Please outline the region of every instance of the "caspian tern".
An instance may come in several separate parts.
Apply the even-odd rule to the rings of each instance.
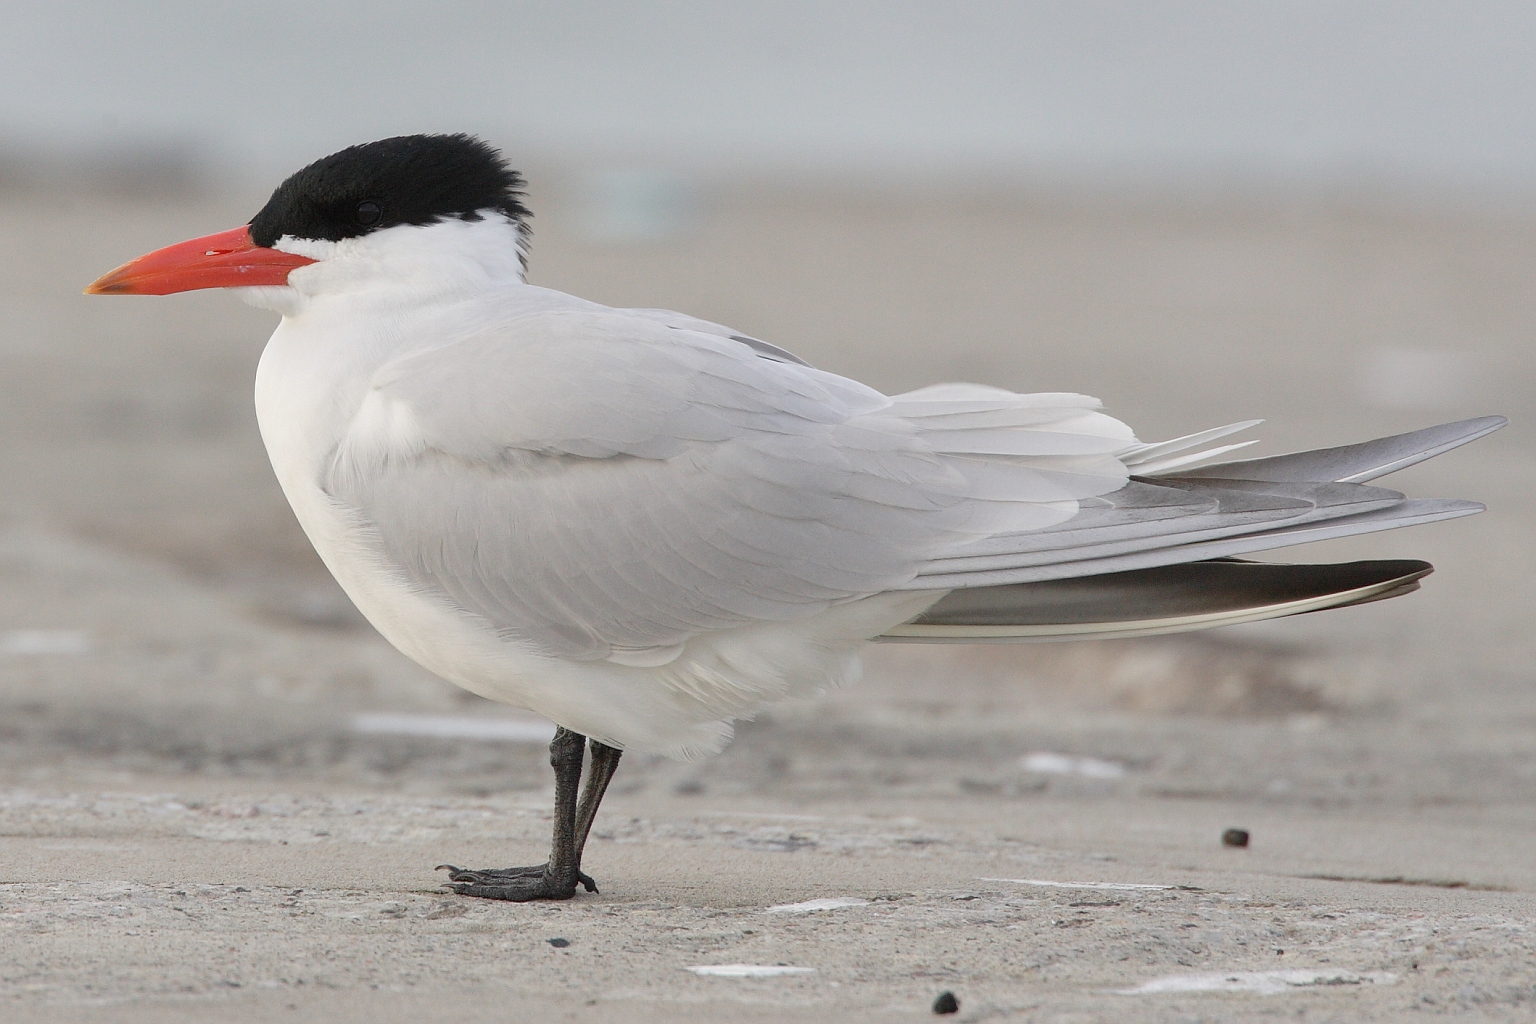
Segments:
[[[595,813],[624,749],[688,758],[717,752],[732,736],[731,720],[855,677],[864,640],[977,641],[1149,635],[1292,614],[1406,594],[1432,567],[1412,560],[1287,566],[1234,560],[1236,554],[1468,515],[1483,507],[1467,501],[1415,500],[1365,483],[1494,431],[1506,421],[1492,416],[1333,449],[1210,465],[1238,445],[1208,447],[1247,422],[1148,445],[1082,394],[1018,394],[978,384],[941,384],[890,397],[720,325],[659,309],[614,309],[525,282],[526,211],[519,177],[492,147],[465,134],[399,137],[345,149],[294,173],[246,226],[150,252],[94,282],[91,294],[161,294],[220,287],[283,315],[261,358],[254,389],[260,428],[279,482],[320,557],[363,614],[400,651],[458,686],[555,721],[556,808],[551,857],[543,866],[475,871],[445,865],[457,893],[510,900],[566,899],[591,882],[580,859]],[[593,763],[577,800],[588,738]]]

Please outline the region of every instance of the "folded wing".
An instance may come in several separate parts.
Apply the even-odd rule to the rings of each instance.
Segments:
[[[1478,420],[1334,450],[1194,468],[1235,446],[1207,447],[1248,423],[1146,445],[1084,395],[1015,393],[969,384],[939,385],[891,398],[716,325],[664,313],[581,308],[529,313],[381,368],[321,484],[376,540],[380,560],[409,587],[480,619],[500,634],[552,656],[659,664],[695,634],[757,622],[800,620],[843,602],[889,591],[962,591],[1143,570],[1468,514],[1482,507],[1469,502],[1419,501],[1362,482],[1495,430],[1497,419]]]
[[[382,560],[410,586],[481,618],[501,634],[554,656],[645,663],[704,631],[751,623],[803,619],[834,604],[907,586],[933,558],[999,531],[1038,530],[1070,520],[1083,498],[1121,488],[1129,473],[1114,454],[1136,441],[1126,426],[1096,411],[1097,401],[1077,395],[1021,396],[999,391],[958,420],[904,415],[900,400],[730,338],[623,312],[566,311],[525,316],[444,348],[420,352],[382,368],[322,483],[376,537]]]

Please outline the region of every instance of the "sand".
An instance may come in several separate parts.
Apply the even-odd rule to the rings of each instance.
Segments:
[[[159,300],[84,300],[77,289],[103,269],[156,245],[237,224],[260,202],[260,189],[168,199],[13,192],[0,197],[5,312],[0,343],[0,1019],[21,1021],[394,1020],[919,1020],[943,990],[959,997],[958,1020],[1402,1020],[1410,1013],[1525,1021],[1536,1002],[1536,630],[1536,527],[1530,383],[1536,376],[1536,218],[1502,211],[1395,207],[1384,201],[1157,200],[980,190],[959,194],[735,184],[709,193],[689,231],[630,245],[586,239],[571,200],[539,192],[534,279],[617,304],[668,306],[723,321],[889,390],[946,378],[1095,393],[1150,438],[1261,415],[1264,454],[1494,411],[1516,419],[1501,435],[1387,481],[1416,494],[1474,497],[1493,506],[1483,517],[1297,552],[1297,558],[1424,557],[1441,568],[1409,599],[1188,638],[1056,646],[873,649],[863,683],[747,722],[725,755],[698,765],[626,758],[586,856],[602,892],[557,905],[501,905],[445,895],[433,865],[534,862],[547,842],[550,776],[539,744],[358,733],[359,713],[524,721],[517,713],[458,692],[402,659],[355,616],[307,548],[267,470],[249,406],[250,377],[271,319],[214,294]],[[688,968],[742,964],[805,969],[769,977],[708,976]],[[1246,849],[1222,845],[1228,828],[1250,832]]]

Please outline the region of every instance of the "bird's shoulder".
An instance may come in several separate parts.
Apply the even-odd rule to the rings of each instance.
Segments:
[[[610,307],[551,289],[523,285],[474,297],[433,314],[430,319],[408,330],[396,355],[380,368],[375,383],[383,384],[422,371],[441,373],[493,355],[499,361],[561,354],[574,363],[600,355],[615,367],[637,360],[655,361],[660,369],[688,361],[705,361],[718,366],[734,363],[757,370],[771,380],[775,365],[814,369],[809,363],[788,350],[729,326],[668,309]]]
[[[620,455],[669,459],[696,443],[718,441],[758,432],[797,433],[887,406],[891,400],[872,388],[814,368],[781,349],[718,324],[666,310],[612,308],[531,287],[509,300],[460,310],[449,329],[383,363],[373,375],[354,428],[371,436],[384,427],[419,435],[423,446],[481,459],[512,448],[598,458]]]

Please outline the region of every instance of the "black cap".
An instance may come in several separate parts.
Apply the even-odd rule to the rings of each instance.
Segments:
[[[523,178],[507,166],[497,149],[467,134],[401,136],[347,148],[303,168],[284,181],[250,223],[251,238],[257,245],[270,247],[283,237],[335,241],[402,224],[423,225],[447,219],[477,220],[490,211],[501,213],[522,225],[530,214],[523,202]]]

